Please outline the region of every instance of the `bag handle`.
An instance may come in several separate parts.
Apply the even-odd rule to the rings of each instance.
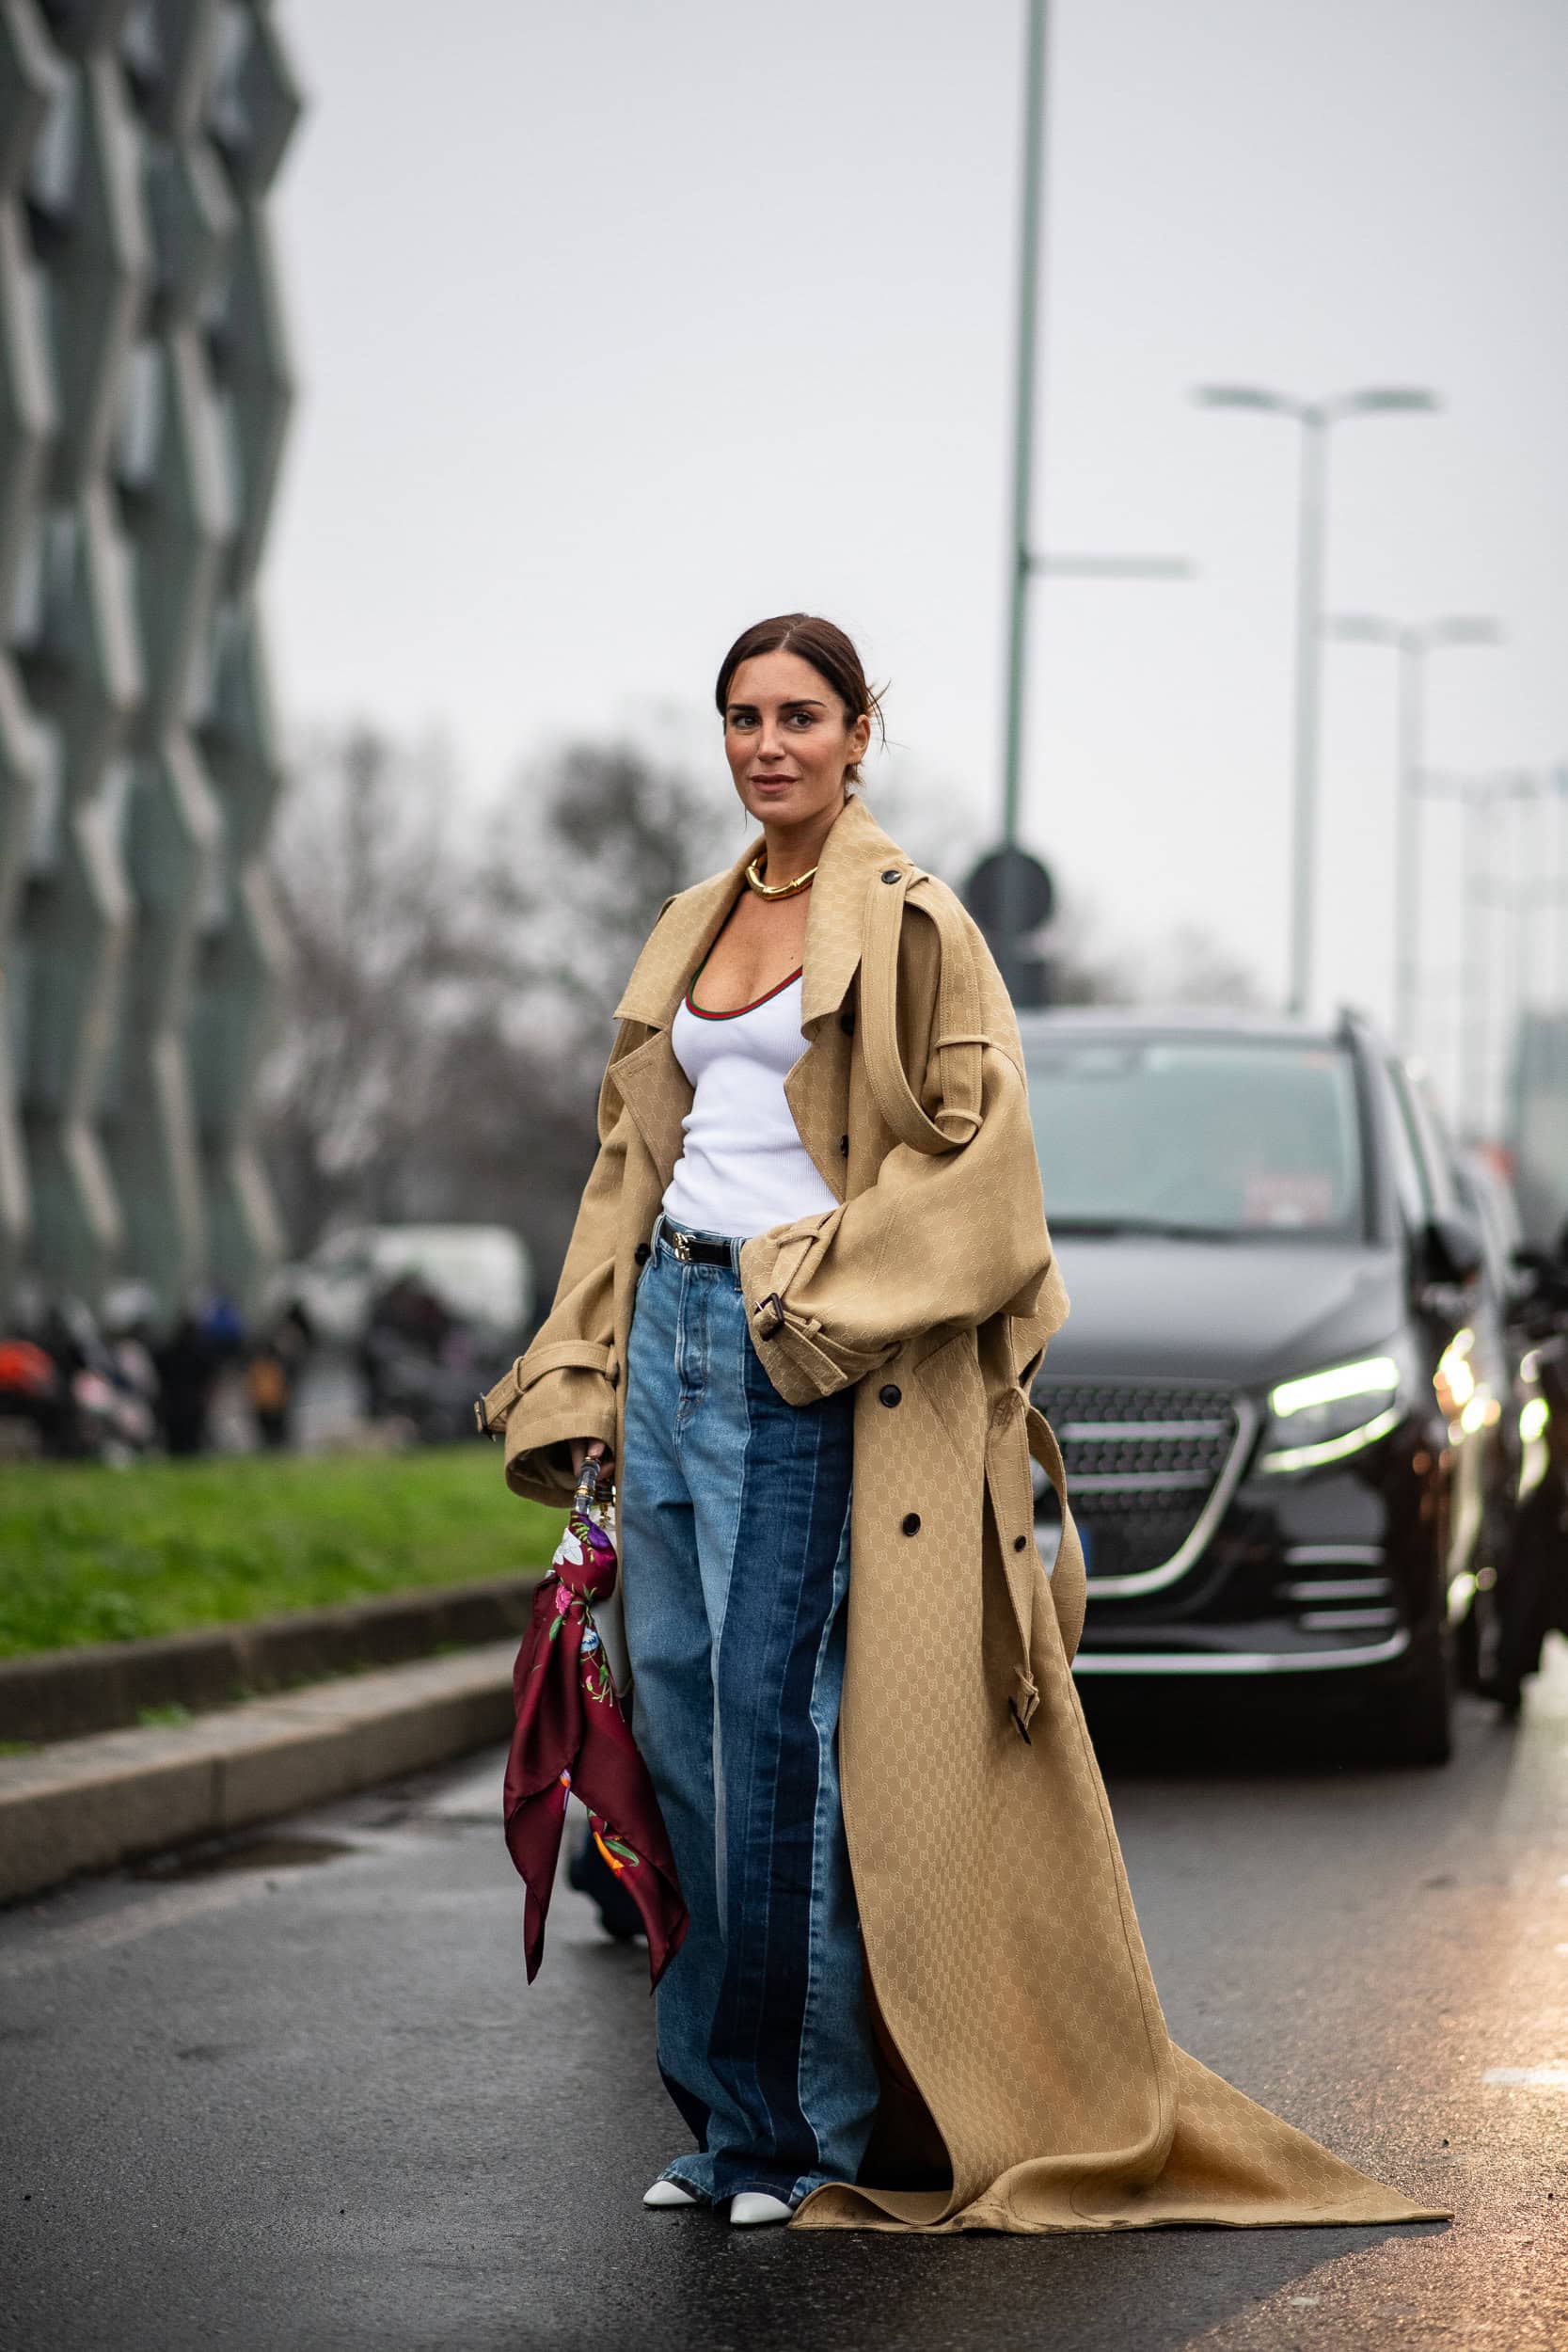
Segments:
[[[942,956],[933,1050],[940,1057],[942,1100],[935,1122],[927,1115],[910,1086],[898,1047],[897,1010],[898,957],[905,906],[910,889],[928,879],[918,868],[887,868],[867,892],[861,968],[861,1008],[865,1072],[879,1113],[898,1140],[927,1155],[942,1154],[967,1144],[980,1124],[982,1049],[988,1041],[981,1027],[979,989],[974,960],[961,920],[940,892],[919,900],[920,910],[937,925]]]

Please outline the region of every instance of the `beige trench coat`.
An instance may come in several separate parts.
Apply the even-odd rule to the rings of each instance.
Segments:
[[[1034,1545],[1031,1450],[1059,1482],[1060,1455],[1027,1391],[1067,1303],[1048,1238],[1016,1022],[998,973],[952,892],[921,873],[853,798],[828,835],[812,895],[803,956],[803,1052],[785,1083],[801,1140],[841,1206],[747,1242],[740,1271],[755,1347],[782,1396],[799,1405],[856,1383],[848,1649],[839,1742],[846,1825],[881,2047],[885,2099],[862,2184],[825,2186],[803,2202],[794,2226],[1083,2231],[1167,2223],[1382,2223],[1442,2217],[1354,2170],[1220,2080],[1170,2042],[1148,1970],[1104,1792],[1069,1670],[1085,1607],[1082,1559],[1070,1528],[1050,1578]],[[735,899],[753,842],[732,868],[669,901],[629,978],[599,1104],[600,1141],[549,1320],[484,1407],[515,1492],[561,1506],[572,1488],[567,1439],[598,1436],[620,1449],[628,1325],[638,1263],[678,1152],[691,1092],[670,1045],[675,1006]]]

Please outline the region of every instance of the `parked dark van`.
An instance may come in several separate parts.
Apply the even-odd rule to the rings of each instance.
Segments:
[[[1416,1764],[1446,1760],[1460,1629],[1493,1582],[1485,1442],[1502,1410],[1476,1344],[1481,1238],[1455,1194],[1451,1152],[1408,1073],[1356,1016],[1326,1027],[1238,1015],[1142,1014],[1093,1009],[1025,1014],[1021,1022],[1048,1213],[1073,1309],[1034,1391],[1061,1441],[1086,1559],[1088,1607],[1077,1670],[1083,1677],[1222,1678],[1347,1698],[1380,1721],[1385,1748]],[[1054,1556],[1050,1489],[1037,1503],[1044,1557]]]

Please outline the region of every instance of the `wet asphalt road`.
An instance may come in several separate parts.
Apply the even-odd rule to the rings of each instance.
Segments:
[[[1456,2208],[1454,2225],[1404,2231],[1166,2232],[1088,2238],[928,2240],[731,2231],[704,2212],[644,2215],[638,2197],[679,2140],[650,2064],[650,2011],[641,1953],[606,1945],[581,1899],[559,1897],[543,1977],[530,1993],[520,1971],[520,1895],[496,1830],[497,1756],[360,1798],[283,1826],[224,1869],[104,1880],[0,1915],[0,2344],[7,2352],[273,2352],[274,2347],[497,2352],[547,2346],[721,2352],[1069,2347],[1103,2352],[1342,2352],[1380,2345],[1543,2352],[1568,2344],[1568,1652],[1560,1649],[1517,1733],[1467,1702],[1459,1760],[1440,1774],[1312,1772],[1295,1726],[1239,1738],[1206,1692],[1204,1741],[1178,1711],[1133,1749],[1120,1731],[1101,1743],[1154,1970],[1176,2038],[1255,2095],[1416,2196]]]

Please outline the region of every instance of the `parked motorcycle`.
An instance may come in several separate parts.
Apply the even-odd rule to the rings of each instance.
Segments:
[[[83,1301],[67,1299],[55,1304],[28,1330],[0,1337],[0,1416],[30,1432],[33,1451],[47,1458],[127,1463],[147,1451],[155,1438],[155,1376],[145,1347],[128,1331],[107,1337]]]

